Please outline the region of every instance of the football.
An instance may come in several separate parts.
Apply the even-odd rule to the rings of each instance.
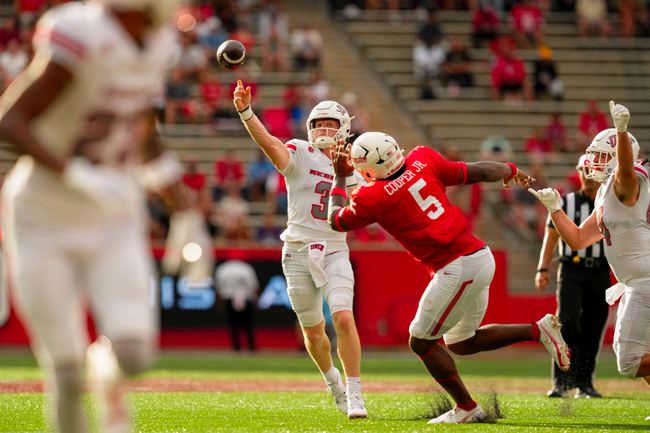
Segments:
[[[224,42],[219,46],[216,54],[217,60],[221,66],[227,69],[236,69],[242,65],[246,59],[246,50],[243,44],[236,40],[231,39]]]

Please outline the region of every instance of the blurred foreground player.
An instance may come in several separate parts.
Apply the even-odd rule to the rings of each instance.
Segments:
[[[461,356],[495,349],[522,341],[540,341],[551,354],[556,363],[564,370],[569,368],[569,351],[562,338],[558,317],[548,314],[533,324],[493,325],[479,326],[487,309],[489,289],[495,270],[495,261],[489,248],[469,230],[467,221],[460,209],[450,203],[445,193],[445,187],[466,183],[503,181],[505,187],[510,181],[526,187],[533,179],[510,163],[483,161],[472,163],[448,161],[433,149],[422,146],[416,147],[405,158],[396,141],[389,135],[379,132],[367,132],[357,138],[349,151],[343,144],[338,145],[333,160],[336,176],[330,193],[329,218],[331,227],[338,231],[348,231],[376,222],[389,232],[415,258],[426,266],[432,278],[421,298],[416,315],[410,326],[410,347],[420,358],[431,375],[453,398],[457,406],[428,423],[471,423],[485,421],[486,415],[467,390],[447,349],[439,342],[442,337],[448,349]],[[355,168],[371,183],[354,190],[346,207],[345,177]]]
[[[85,356],[88,348],[85,308],[88,304],[101,338],[88,349],[89,368],[94,372],[103,426],[105,432],[131,432],[130,410],[122,392],[124,377],[142,372],[153,362],[158,333],[157,317],[149,296],[153,273],[150,250],[147,239],[145,189],[160,193],[174,210],[164,263],[171,269],[185,264],[187,277],[198,279],[211,275],[210,246],[200,213],[191,208],[189,199],[178,181],[183,170],[173,156],[163,151],[154,134],[153,100],[159,93],[173,51],[175,32],[168,24],[180,3],[176,0],[107,0],[84,3],[71,3],[52,9],[39,20],[34,39],[35,56],[26,71],[13,82],[0,101],[0,139],[12,143],[21,156],[5,182],[2,193],[2,219],[7,253],[16,292],[16,306],[29,331],[35,354],[48,380],[47,386],[53,398],[53,415],[57,431],[68,433],[88,432],[88,422],[83,406]],[[181,250],[188,248],[190,260],[183,260]]]

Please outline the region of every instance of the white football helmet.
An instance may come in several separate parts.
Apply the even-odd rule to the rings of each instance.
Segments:
[[[615,170],[617,163],[616,155],[617,143],[617,132],[615,128],[609,128],[598,133],[594,138],[586,150],[586,157],[584,164],[586,169],[585,176],[588,179],[592,179],[599,182],[604,182]],[[638,160],[639,151],[640,147],[636,139],[632,134],[628,132],[628,136],[631,142],[634,160]]]
[[[402,167],[405,161],[402,150],[393,137],[381,132],[365,132],[355,139],[351,149],[351,160],[354,167],[368,180],[388,178]]]
[[[114,9],[117,11],[123,10],[127,11],[132,10],[145,11],[150,13],[154,25],[157,26],[165,25],[169,23],[175,15],[179,7],[186,3],[186,0],[101,0],[101,2]]]
[[[311,111],[307,119],[306,124],[309,144],[320,149],[325,149],[335,144],[340,140],[347,140],[350,134],[351,126],[351,119],[346,109],[340,103],[333,101],[322,101],[315,106]],[[321,119],[333,119],[339,121],[339,127],[333,136],[327,136],[315,137],[315,122]]]

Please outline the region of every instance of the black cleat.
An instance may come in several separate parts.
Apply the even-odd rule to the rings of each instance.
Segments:
[[[550,398],[562,398],[567,396],[567,394],[568,390],[563,388],[553,388],[547,392],[547,396]]]
[[[575,398],[602,398],[602,394],[601,394],[595,389],[591,386],[588,386],[584,387],[580,387],[577,393],[576,392]]]

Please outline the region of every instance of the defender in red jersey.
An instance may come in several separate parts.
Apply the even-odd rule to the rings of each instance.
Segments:
[[[433,149],[421,146],[415,148],[405,158],[395,140],[389,135],[378,132],[367,132],[358,137],[350,149],[343,144],[338,145],[333,160],[336,176],[330,195],[329,222],[334,231],[348,231],[376,222],[394,236],[411,255],[426,266],[432,278],[423,294],[415,317],[410,326],[410,347],[422,360],[430,374],[454,399],[457,406],[429,423],[456,423],[479,422],[485,419],[485,414],[468,392],[449,353],[439,342],[442,337],[451,352],[464,355],[495,349],[523,341],[541,341],[562,370],[569,369],[569,351],[562,338],[558,318],[549,314],[533,324],[479,326],[487,308],[489,287],[495,271],[494,257],[485,243],[472,234],[461,210],[449,202],[445,192],[447,186],[469,183],[502,181],[505,187],[512,181],[519,186],[527,187],[533,179],[513,164],[488,161],[469,163],[448,161]],[[370,183],[354,190],[346,207],[345,179],[350,171],[349,161]]]

